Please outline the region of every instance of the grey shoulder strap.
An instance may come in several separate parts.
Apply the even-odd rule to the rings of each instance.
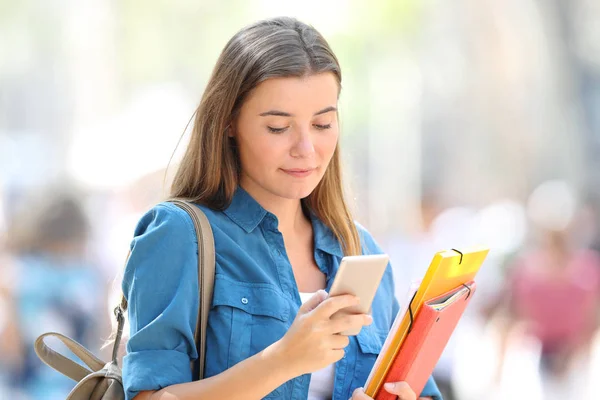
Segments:
[[[174,198],[171,202],[188,212],[193,221],[197,237],[198,249],[198,278],[200,302],[198,313],[198,319],[195,332],[195,339],[198,349],[199,357],[192,365],[194,379],[203,379],[204,373],[206,350],[206,330],[209,312],[212,300],[215,270],[215,255],[214,240],[210,224],[206,216],[200,208],[187,201]],[[51,367],[78,382],[89,374],[101,369],[105,364],[77,342],[59,333],[49,332],[39,337],[36,341],[34,347],[36,353],[41,360]],[[43,340],[47,337],[55,337],[62,341],[71,351],[89,367],[92,371],[65,357],[48,347]],[[118,324],[117,333],[112,354],[112,360],[115,364],[122,335],[124,320],[124,314],[127,308],[127,301],[122,295],[121,304],[115,308],[115,314]]]

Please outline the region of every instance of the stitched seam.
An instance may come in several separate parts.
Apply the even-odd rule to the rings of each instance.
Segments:
[[[198,239],[196,233],[192,218],[187,212],[176,205],[171,203],[165,204],[167,203],[161,203],[156,206],[168,210],[175,208],[175,213],[180,219],[184,221],[185,225],[187,225],[190,236],[196,239],[193,242],[197,243]]]

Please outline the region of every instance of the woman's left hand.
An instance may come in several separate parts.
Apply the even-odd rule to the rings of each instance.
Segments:
[[[398,396],[398,400],[416,400],[417,398],[415,393],[406,382],[398,382],[394,383],[385,383],[384,388],[388,393],[394,394]],[[372,400],[372,398],[364,393],[363,388],[357,388],[353,393],[351,400]],[[431,397],[422,397],[418,400],[431,400]]]

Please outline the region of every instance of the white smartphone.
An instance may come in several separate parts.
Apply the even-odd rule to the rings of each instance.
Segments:
[[[359,297],[360,301],[358,305],[342,309],[333,315],[332,319],[337,318],[341,315],[346,314],[370,314],[371,310],[371,305],[382,277],[389,262],[389,256],[386,254],[373,255],[345,256],[342,260],[328,295],[333,296],[349,294]],[[359,334],[360,329],[342,332],[341,334],[350,336]]]

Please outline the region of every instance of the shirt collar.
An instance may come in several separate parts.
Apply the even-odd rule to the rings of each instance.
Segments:
[[[328,227],[311,212],[310,217],[313,228],[315,250],[320,250],[329,254],[342,258],[343,256],[343,252],[340,243],[335,236],[329,227]]]
[[[223,212],[234,222],[248,233],[252,232],[260,223],[268,212],[239,185],[234,194],[231,204]]]
[[[248,233],[252,232],[262,221],[268,213],[251,195],[239,185],[234,194],[231,204],[223,212],[234,222]],[[315,250],[319,250],[338,257],[343,257],[343,252],[339,242],[331,230],[319,219],[310,211],[310,217],[313,228]]]

